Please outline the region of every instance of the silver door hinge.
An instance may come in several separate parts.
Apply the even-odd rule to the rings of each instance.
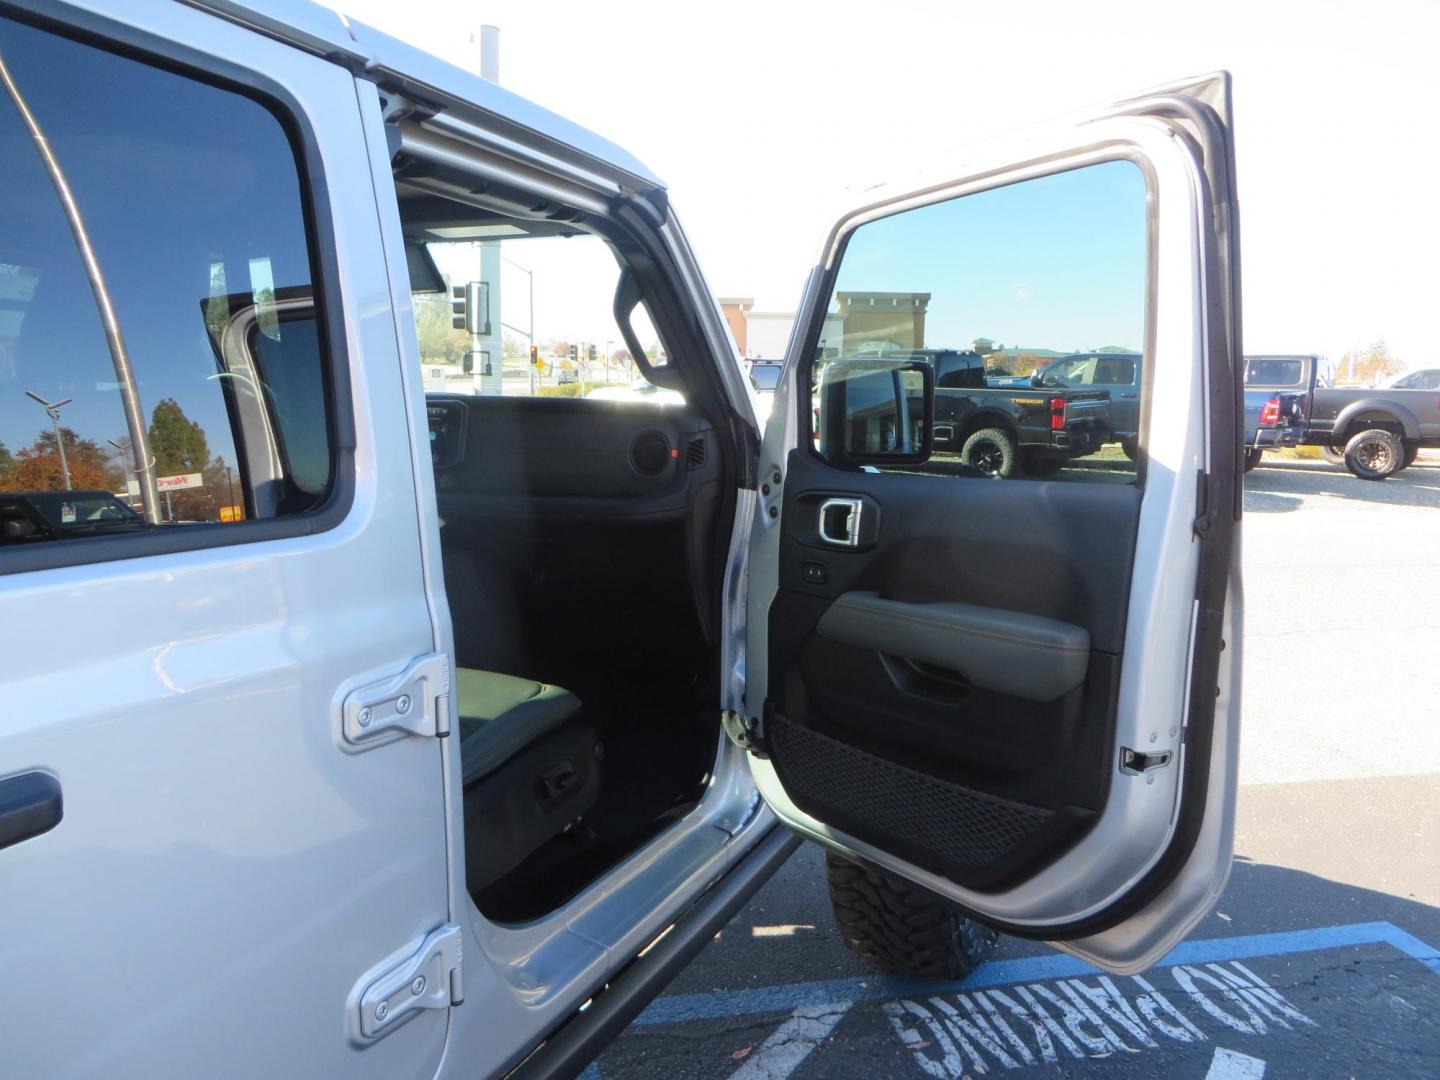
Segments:
[[[442,654],[429,654],[413,661],[398,675],[354,689],[344,696],[342,710],[342,732],[348,749],[357,750],[389,742],[408,734],[431,737],[445,737],[450,733],[449,702],[449,658]]]
[[[446,1008],[463,1003],[462,973],[462,930],[457,924],[446,924],[425,937],[413,955],[376,977],[366,976],[351,996],[352,1008],[358,1008],[358,1016],[352,1013],[352,1023],[358,1021],[358,1033],[362,1042],[368,1042],[384,1036],[421,1010]]]
[[[722,726],[729,739],[743,750],[761,759],[768,759],[768,746],[759,730],[758,720],[753,720],[734,710],[722,710]]]

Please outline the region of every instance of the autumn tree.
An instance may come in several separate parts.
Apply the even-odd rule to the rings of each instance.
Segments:
[[[472,339],[466,331],[455,329],[452,324],[453,314],[450,301],[444,296],[429,296],[415,295],[414,300],[415,321],[421,361],[429,363],[461,364]]]
[[[0,440],[0,490],[8,490],[10,479],[15,467],[15,463],[12,455],[4,443]]]
[[[1366,346],[1352,348],[1342,357],[1337,372],[1337,380],[1343,379],[1346,383],[1358,385],[1370,385],[1404,370],[1405,365],[1391,353],[1385,340],[1381,338]]]
[[[21,491],[63,490],[65,486],[65,471],[68,467],[72,488],[78,490],[115,490],[123,481],[122,475],[112,465],[107,455],[95,441],[81,438],[70,427],[60,427],[60,433],[65,452],[65,462],[63,468],[54,430],[40,430],[32,446],[19,450],[11,469],[0,468],[0,483],[6,490]]]

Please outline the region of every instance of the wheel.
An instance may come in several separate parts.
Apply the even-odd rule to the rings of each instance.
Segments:
[[[1138,460],[1138,442],[1136,438],[1129,438],[1120,440],[1120,445],[1126,457],[1133,462]]]
[[[1382,480],[1398,471],[1403,465],[1405,450],[1401,439],[1389,431],[1381,429],[1370,429],[1359,433],[1350,439],[1345,448],[1344,460],[1347,468],[1356,477],[1367,480]]]
[[[1323,457],[1328,463],[1338,466],[1345,466],[1345,458],[1344,449],[1330,446],[1325,446],[1321,448]]]
[[[1400,468],[1402,470],[1409,467],[1414,464],[1418,457],[1421,448],[1417,445],[1407,445],[1405,449],[1402,464]]]
[[[963,462],[990,476],[1008,479],[1015,477],[1019,468],[1019,456],[1013,437],[1001,428],[985,428],[975,432],[967,438],[961,451],[961,458]]]
[[[1263,458],[1264,451],[1260,449],[1252,449],[1246,450],[1245,454],[1243,467],[1245,472],[1251,471],[1259,465]]]
[[[827,852],[827,880],[834,915],[847,947],[882,970],[924,978],[959,979],[967,975],[989,955],[998,937],[998,931],[970,919],[899,878],[872,866],[856,864]]]
[[[1022,466],[1025,473],[1038,478],[1054,476],[1066,463],[1066,459],[1057,457],[1048,457],[1032,455],[1024,455],[1022,459]]]

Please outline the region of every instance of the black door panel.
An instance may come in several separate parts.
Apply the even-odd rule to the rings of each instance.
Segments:
[[[801,449],[791,455],[784,512],[780,588],[770,613],[769,734],[776,771],[797,805],[816,817],[969,888],[996,889],[1022,879],[1084,835],[1105,805],[1116,751],[1111,744],[1140,490],[1130,486],[1002,481],[840,471]],[[816,543],[819,502],[843,494],[873,504],[879,527],[866,535],[868,550]]]

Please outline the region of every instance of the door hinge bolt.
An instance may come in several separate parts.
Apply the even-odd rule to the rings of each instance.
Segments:
[[[361,727],[368,727],[372,721],[373,715],[371,709],[367,707],[360,710],[358,717],[358,722]]]
[[[424,992],[426,981],[424,976],[418,976],[412,983],[410,988],[413,995],[419,995]]]
[[[377,1021],[384,1021],[389,1013],[389,1006],[387,1001],[382,1001],[375,1006],[374,1014]]]
[[[1158,739],[1158,733],[1152,732],[1149,737],[1150,743],[1155,743]]]
[[[396,709],[399,714],[404,715],[409,712],[411,705],[411,698],[407,695],[401,695],[396,701]]]

